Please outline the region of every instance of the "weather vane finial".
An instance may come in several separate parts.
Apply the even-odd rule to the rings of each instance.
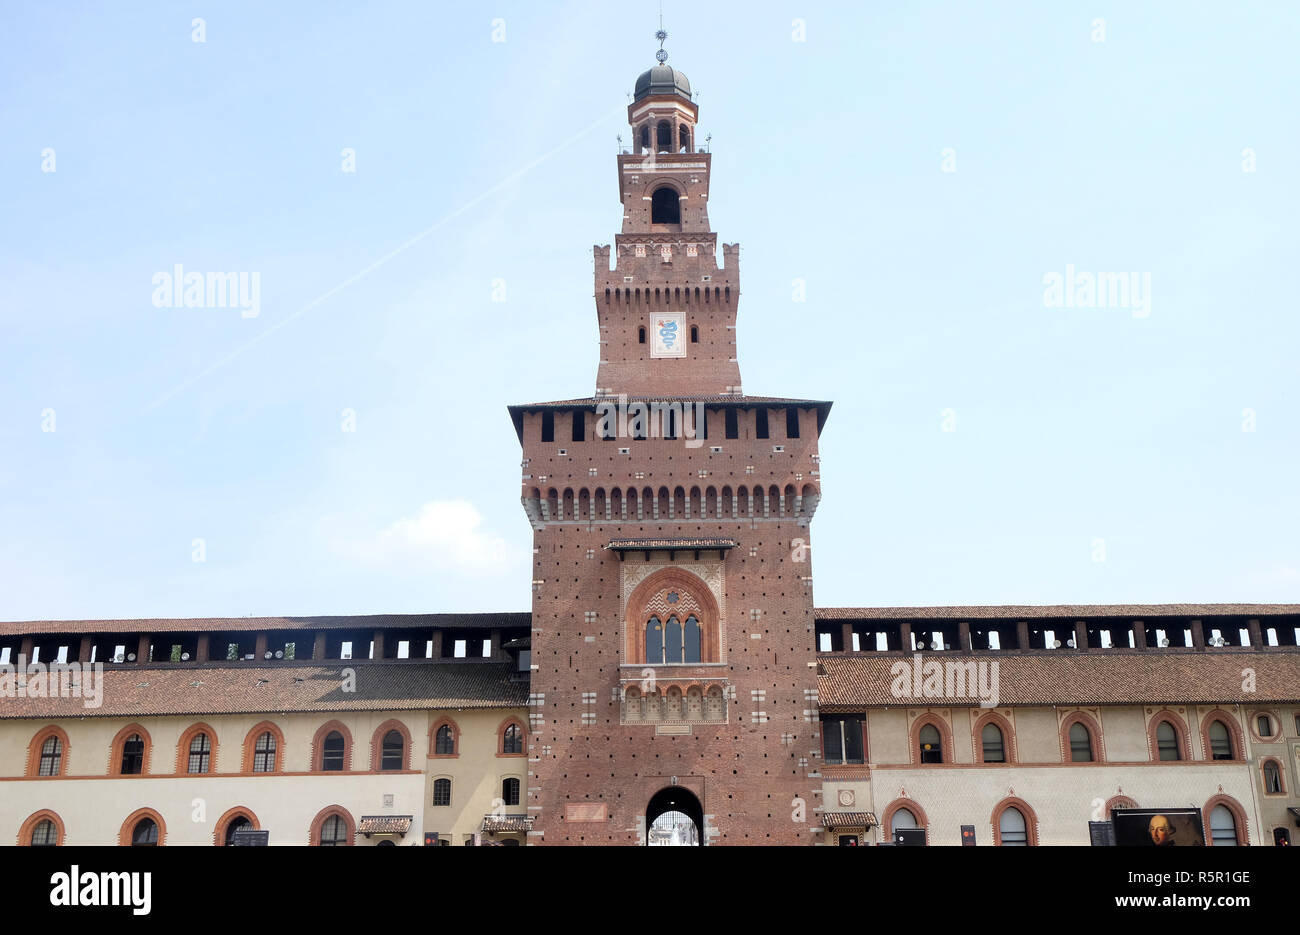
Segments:
[[[663,29],[662,0],[660,1],[660,27],[655,34],[655,38],[659,40],[660,48],[656,53],[656,60],[662,64],[667,61],[668,53],[663,49],[663,44],[669,34]]]

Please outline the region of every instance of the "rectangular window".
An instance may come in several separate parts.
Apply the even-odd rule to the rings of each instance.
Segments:
[[[541,441],[545,443],[554,441],[554,413],[547,411],[542,414],[542,436]]]
[[[799,438],[799,426],[798,409],[791,408],[786,410],[786,434],[788,438]]]
[[[829,765],[842,764],[865,764],[863,736],[863,716],[858,715],[843,716],[822,718],[825,761]]]
[[[738,418],[737,411],[733,409],[727,409],[725,412],[725,437],[728,439],[738,439],[739,435],[738,428]]]
[[[572,440],[576,442],[581,442],[585,440],[585,412],[574,412],[572,415]]]
[[[759,410],[755,412],[756,418],[756,438],[761,439],[765,439],[769,438],[769,433],[768,414],[767,410]]]

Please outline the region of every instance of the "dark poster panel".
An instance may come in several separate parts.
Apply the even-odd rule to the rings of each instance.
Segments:
[[[1204,834],[1201,810],[1194,807],[1160,809],[1156,808],[1126,809],[1117,808],[1112,810],[1112,819],[1115,831],[1115,841],[1118,846],[1204,846]]]
[[[1110,821],[1089,821],[1089,834],[1091,846],[1116,846],[1116,835],[1114,823]]]

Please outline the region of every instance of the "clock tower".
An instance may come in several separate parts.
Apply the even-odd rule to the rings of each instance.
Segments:
[[[628,115],[633,141],[616,159],[623,223],[612,246],[595,246],[594,287],[599,353],[595,393],[587,397],[509,407],[523,450],[521,499],[534,533],[528,783],[519,812],[527,811],[530,844],[800,844],[817,840],[820,748],[809,526],[820,496],[818,439],[831,403],[742,393],[735,335],[740,288],[738,244],[719,244],[710,224],[711,156],[697,138],[698,111],[686,75],[667,64],[661,49],[659,63],[638,77]]]

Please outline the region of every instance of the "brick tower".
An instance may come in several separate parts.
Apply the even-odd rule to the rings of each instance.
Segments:
[[[624,222],[613,247],[595,246],[595,291],[600,357],[594,396],[509,407],[523,450],[522,502],[534,530],[529,776],[525,797],[532,844],[639,844],[670,837],[707,844],[812,844],[821,804],[814,796],[820,759],[809,525],[819,497],[818,437],[830,403],[743,395],[736,351],[736,312],[740,293],[738,245],[723,244],[721,266],[708,216],[711,158],[696,142],[697,110],[685,75],[664,63],[640,75],[628,113],[633,145],[617,157]]]

